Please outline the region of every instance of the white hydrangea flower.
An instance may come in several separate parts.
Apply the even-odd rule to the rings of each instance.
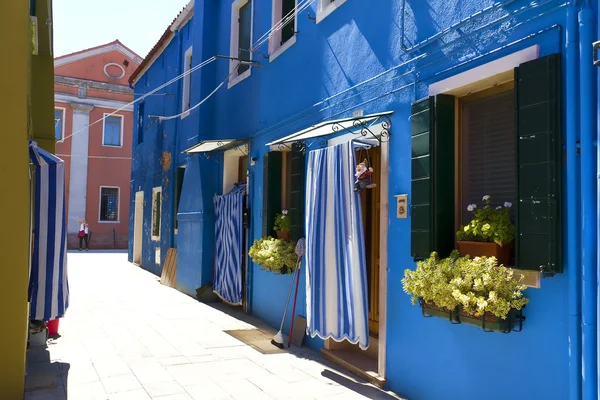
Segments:
[[[476,209],[476,205],[474,204],[470,204],[469,206],[468,204],[467,210],[471,212],[475,210]]]
[[[512,206],[512,203],[510,202],[505,202],[504,205],[504,207],[509,208],[513,207]]]
[[[496,210],[498,210],[502,209],[502,206],[498,206],[497,208],[496,206]]]
[[[490,195],[485,195],[482,199],[482,201],[488,201],[490,199]]]
[[[288,210],[283,210],[282,213],[283,215],[287,215],[288,214]]]

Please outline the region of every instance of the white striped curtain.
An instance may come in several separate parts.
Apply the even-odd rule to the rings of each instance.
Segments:
[[[355,147],[351,141],[331,147],[311,151],[308,158],[306,210],[306,253],[307,275],[306,283],[308,332],[313,337],[317,336],[323,339],[331,338],[336,341],[346,340],[365,349],[369,346],[368,312],[368,300],[364,235],[360,198],[358,194],[354,193]]]
[[[34,241],[29,287],[30,313],[30,319],[47,321],[63,317],[69,305],[69,290],[67,276],[67,254],[65,208],[65,170],[63,160],[39,148],[33,141],[29,148],[31,161],[36,167],[35,184]]]
[[[216,260],[213,287],[213,291],[224,301],[233,305],[242,305],[242,279],[244,230],[243,223],[243,210],[246,191],[246,184],[237,186],[226,195],[215,197],[214,201],[216,221],[215,225],[216,243]]]

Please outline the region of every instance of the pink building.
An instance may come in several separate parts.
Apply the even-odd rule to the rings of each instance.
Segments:
[[[78,219],[88,219],[90,234],[90,249],[123,249],[127,248],[133,120],[133,91],[128,84],[128,78],[141,62],[141,58],[118,41],[60,57],[55,59],[55,132],[57,141],[56,154],[65,160],[66,172],[67,207],[69,248],[77,248]]]

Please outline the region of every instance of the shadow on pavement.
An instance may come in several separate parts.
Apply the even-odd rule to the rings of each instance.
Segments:
[[[70,368],[70,364],[61,362],[56,360],[52,361],[50,355],[49,348],[45,346],[27,348],[26,359],[25,394],[24,399],[28,400],[45,399],[59,400],[60,399],[67,399],[66,388]],[[48,344],[52,346],[52,340]]]
[[[324,370],[321,375],[326,378],[370,399],[377,400],[397,400],[402,398],[387,393],[375,387],[366,384],[359,383],[335,372],[330,370]]]

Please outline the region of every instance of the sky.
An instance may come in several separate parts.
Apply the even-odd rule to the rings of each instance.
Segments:
[[[126,46],[144,58],[179,12],[188,4],[189,0],[53,0],[54,56],[56,57],[104,44],[118,39]]]

